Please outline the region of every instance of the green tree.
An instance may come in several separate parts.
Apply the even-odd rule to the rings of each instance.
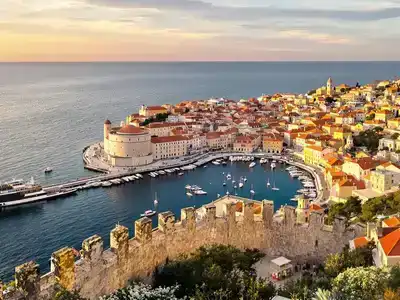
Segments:
[[[369,115],[366,117],[366,120],[374,120],[375,118],[375,113],[373,113]]]
[[[386,269],[371,267],[365,268],[360,267],[356,268],[350,268],[339,274],[333,281],[333,287],[332,291],[334,295],[340,299],[353,300],[378,300],[382,299],[388,283],[389,274]]]
[[[395,265],[397,266],[393,266],[390,271],[390,276],[388,286],[391,289],[395,291],[400,290],[400,265]]]
[[[257,250],[250,250],[242,251],[231,246],[216,245],[208,247],[202,247],[189,255],[185,255],[176,260],[169,262],[160,270],[154,273],[154,286],[170,286],[176,284],[180,285],[177,294],[178,297],[197,295],[198,299],[208,299],[206,296],[211,298],[220,293],[230,295],[231,299],[239,299],[239,295],[245,290],[251,290],[260,287],[259,293],[265,288],[257,279],[253,265],[264,255]]]
[[[313,300],[330,300],[332,295],[332,293],[328,290],[324,290],[319,288],[315,293]]]
[[[56,292],[54,297],[53,300],[86,300],[85,298],[81,297],[78,291],[75,291],[71,292],[60,286],[57,286],[56,288]]]
[[[329,208],[327,220],[328,224],[332,224],[336,216],[342,216],[348,219],[360,215],[362,211],[361,200],[357,197],[350,196],[343,204],[342,202],[336,203]]]
[[[340,273],[349,268],[362,267],[368,267],[373,265],[372,249],[375,247],[372,243],[363,247],[350,250],[348,246],[345,247],[341,253],[338,253],[329,255],[325,261],[325,272],[329,277],[333,278],[339,275]]]
[[[391,138],[395,140],[400,136],[400,134],[399,133],[395,133],[393,134],[392,134]]]

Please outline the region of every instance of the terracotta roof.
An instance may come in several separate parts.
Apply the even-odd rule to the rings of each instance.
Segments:
[[[118,133],[127,134],[139,134],[144,133],[144,130],[141,129],[132,125],[126,125],[124,126],[118,130]]]
[[[105,120],[104,124],[106,125],[110,125],[111,123],[111,121],[107,119],[108,120]]]
[[[220,132],[210,132],[206,134],[206,138],[209,139],[214,139],[218,138],[223,134]]]
[[[155,144],[158,143],[165,143],[181,141],[185,140],[189,140],[189,138],[185,136],[179,135],[175,136],[171,136],[159,137],[153,137],[151,138],[151,142]]]
[[[145,109],[150,110],[167,110],[167,109],[161,106],[149,106]]]
[[[379,240],[380,244],[384,251],[387,256],[400,256],[400,228],[388,234]]]
[[[312,203],[309,207],[309,211],[320,211],[324,209],[320,206],[316,204]]]
[[[354,247],[357,248],[361,248],[365,246],[369,243],[369,239],[368,241],[367,237],[363,236],[364,237],[359,237],[354,239],[353,241],[354,243]]]
[[[400,226],[400,218],[396,217],[398,216],[393,216],[393,217],[386,219],[382,221],[387,227],[395,227]]]

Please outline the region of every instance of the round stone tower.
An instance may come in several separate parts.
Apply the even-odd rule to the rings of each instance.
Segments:
[[[104,150],[107,154],[108,141],[109,131],[110,133],[111,127],[111,121],[107,119],[104,123]]]

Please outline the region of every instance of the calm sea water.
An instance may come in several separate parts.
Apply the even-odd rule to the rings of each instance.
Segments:
[[[110,63],[42,64],[0,64],[0,182],[14,177],[29,179],[32,175],[42,185],[92,175],[89,171],[84,170],[81,157],[83,147],[102,138],[102,124],[106,118],[119,121],[138,109],[141,104],[175,103],[183,100],[225,97],[236,99],[258,96],[264,93],[287,92],[303,93],[324,84],[330,75],[336,83],[366,83],[378,79],[393,78],[399,74],[400,62],[320,63]],[[213,166],[192,172],[181,179],[171,176],[164,179],[153,180],[149,178],[139,183],[127,184],[123,186],[82,192],[76,196],[41,205],[20,208],[0,214],[0,279],[9,279],[15,266],[30,259],[36,259],[44,270],[48,270],[48,259],[53,251],[63,246],[73,246],[78,248],[84,238],[97,233],[104,237],[108,244],[108,233],[118,221],[133,230],[133,221],[142,211],[151,207],[155,191],[160,195],[160,210],[170,209],[178,214],[182,207],[190,205],[200,205],[214,199],[217,193],[223,193],[221,174],[227,168]],[[265,189],[265,179],[270,176],[259,166],[247,176],[257,191],[256,198],[274,199],[277,205],[286,203],[298,187],[296,181],[291,181],[285,172],[276,171],[276,183],[283,189],[274,193]],[[183,190],[185,183],[201,185],[210,193],[206,196],[188,200]],[[247,166],[239,164],[231,167],[231,172],[246,176]],[[55,170],[51,176],[45,177],[42,170],[49,165]],[[249,187],[240,192],[246,197]]]

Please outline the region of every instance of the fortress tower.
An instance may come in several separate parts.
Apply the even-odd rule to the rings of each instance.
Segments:
[[[103,132],[104,136],[104,148],[105,152],[108,147],[108,141],[109,133],[111,129],[111,124],[110,120],[107,119],[104,123],[104,134]]]
[[[326,88],[327,94],[328,96],[332,96],[333,94],[333,82],[331,77],[329,77],[327,81]]]

